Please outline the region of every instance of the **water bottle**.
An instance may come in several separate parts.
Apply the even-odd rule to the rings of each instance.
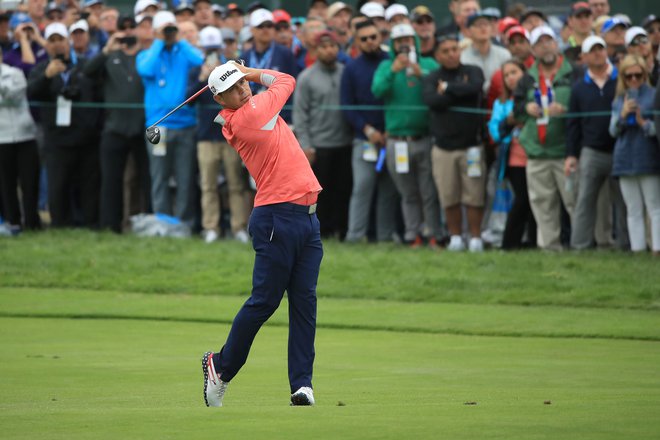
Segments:
[[[415,49],[415,47],[411,47],[409,52],[408,55],[409,61],[412,65],[417,63],[417,57]],[[408,66],[406,70],[407,76],[411,76],[414,74],[414,70],[412,66]]]
[[[630,112],[627,116],[626,121],[626,125],[631,126],[635,126],[637,125],[636,114],[635,112]],[[626,95],[627,100],[628,99],[637,100],[639,95],[639,90],[637,89],[631,89],[633,88],[629,89]]]

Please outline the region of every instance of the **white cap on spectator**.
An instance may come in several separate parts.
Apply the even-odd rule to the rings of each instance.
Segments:
[[[208,81],[209,88],[213,95],[217,95],[225,91],[234,85],[235,83],[246,75],[238,69],[235,63],[231,62],[227,62],[215,68],[209,76]]]
[[[49,39],[53,35],[59,35],[67,39],[69,35],[66,26],[62,23],[58,22],[54,22],[50,24],[45,28],[44,35],[45,39]]]
[[[530,38],[530,42],[533,47],[542,36],[549,36],[556,41],[556,36],[553,29],[546,25],[542,25],[535,28],[531,31]]]
[[[626,30],[625,37],[625,44],[628,48],[636,37],[641,35],[642,36],[648,37],[648,33],[641,27],[637,26],[634,26]]]
[[[169,11],[158,11],[153,18],[153,29],[157,30],[168,24],[176,26],[176,19],[173,13]]]
[[[82,19],[80,19],[71,25],[68,30],[70,34],[72,34],[77,30],[81,30],[85,32],[89,32],[89,26],[86,20]]]
[[[595,35],[591,35],[584,40],[582,44],[581,49],[582,53],[589,53],[593,47],[600,44],[603,48],[607,48],[606,42],[600,37]]]
[[[206,26],[200,31],[199,36],[199,44],[202,48],[206,49],[219,48],[223,47],[223,41],[221,31],[217,27],[213,26]]]
[[[404,37],[414,37],[415,33],[414,29],[410,24],[406,23],[401,23],[392,27],[390,34],[390,38],[393,40]]]
[[[246,41],[247,42],[253,38],[253,36],[251,30],[249,26],[245,26],[240,30],[239,35],[239,44],[243,45]]]
[[[382,4],[375,2],[366,2],[360,9],[360,13],[370,18],[385,18],[385,9]]]
[[[140,14],[136,16],[135,17],[135,21],[138,26],[140,23],[146,19],[153,21],[153,17],[149,15],[145,14]]]
[[[250,14],[249,21],[250,27],[257,27],[266,22],[270,22],[274,23],[274,18],[272,12],[266,9],[261,8],[254,11]]]
[[[134,15],[136,16],[143,12],[144,10],[150,6],[154,6],[158,8],[160,8],[160,6],[157,0],[137,0],[134,6]]]
[[[401,4],[394,3],[388,7],[385,11],[385,19],[390,22],[392,18],[397,15],[405,15],[407,18],[409,14],[407,7]]]

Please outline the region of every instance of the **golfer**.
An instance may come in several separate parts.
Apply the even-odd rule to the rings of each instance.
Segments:
[[[323,254],[319,224],[316,214],[316,201],[321,188],[294,134],[279,114],[295,87],[295,79],[289,75],[275,71],[249,68],[230,61],[214,69],[207,80],[216,102],[223,107],[214,121],[223,125],[222,131],[228,143],[237,151],[256,182],[257,192],[248,228],[256,254],[253,272],[253,286],[251,295],[236,316],[224,346],[219,353],[206,352],[202,360],[204,379],[204,397],[207,406],[222,406],[222,400],[228,384],[245,363],[252,343],[261,326],[277,309],[286,290],[288,295],[289,311],[288,368],[291,391],[291,405],[313,405],[312,373],[315,354],[314,345],[316,321],[316,286]],[[268,89],[254,97],[251,92],[249,82],[257,82]]]

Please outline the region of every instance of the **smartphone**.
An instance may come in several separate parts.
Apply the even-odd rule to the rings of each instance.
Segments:
[[[213,67],[217,65],[219,61],[218,53],[214,51],[207,54],[205,63],[208,65]]]
[[[90,13],[86,11],[84,11],[80,13],[80,18],[86,20],[87,20],[87,19],[90,15]]]

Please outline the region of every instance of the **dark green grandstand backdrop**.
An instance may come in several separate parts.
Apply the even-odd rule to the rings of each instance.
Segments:
[[[639,23],[644,16],[651,13],[660,14],[660,0],[609,0],[613,12],[627,14],[635,24]],[[432,10],[438,22],[444,24],[450,17],[448,8],[449,0],[400,0],[396,3],[402,3],[410,8],[423,3]],[[572,2],[565,0],[526,0],[522,2],[527,5],[536,7],[549,14],[556,15],[566,15]],[[261,0],[264,4],[272,9],[283,8],[290,12],[292,16],[305,16],[310,0]],[[513,0],[481,0],[482,7],[496,6],[505,14],[508,6],[517,2]],[[132,12],[135,0],[106,0],[108,5],[116,6],[124,12]],[[239,0],[234,3],[244,7],[248,5],[254,0]],[[345,0],[346,4],[353,6],[364,3],[360,1]],[[225,5],[231,2],[225,1],[211,1],[216,4]]]

